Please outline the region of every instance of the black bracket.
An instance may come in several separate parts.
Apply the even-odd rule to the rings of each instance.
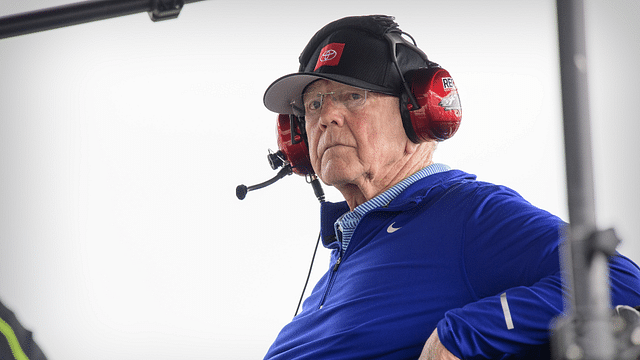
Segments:
[[[614,229],[609,229],[605,230],[596,230],[586,239],[587,243],[586,249],[589,261],[595,253],[601,253],[609,257],[615,255],[617,246],[620,244],[620,241],[616,234]]]
[[[0,17],[0,39],[27,34],[95,21],[139,13],[147,12],[153,22],[177,18],[184,4],[197,2],[205,0],[85,0],[80,2],[24,13]]]
[[[151,11],[148,12],[150,17],[154,22],[159,21],[165,20],[174,19],[178,17],[181,10],[184,5],[184,0],[152,0],[152,6]]]

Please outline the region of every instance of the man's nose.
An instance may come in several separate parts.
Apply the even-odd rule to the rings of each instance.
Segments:
[[[345,106],[341,103],[332,95],[326,95],[323,100],[320,115],[320,121],[323,126],[327,126],[333,123],[340,126],[344,123],[344,114]]]

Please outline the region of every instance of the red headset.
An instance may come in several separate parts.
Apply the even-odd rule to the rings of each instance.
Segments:
[[[458,129],[461,121],[461,108],[457,89],[448,71],[434,64],[435,66],[408,71],[403,76],[406,86],[409,90],[402,93],[400,97],[400,110],[405,131],[410,140],[416,143],[432,140],[443,141],[453,136]],[[294,115],[284,114],[279,114],[277,118],[277,142],[279,150],[278,156],[291,164],[293,172],[300,175],[309,175],[314,173],[310,161],[304,126],[304,119]],[[271,162],[272,168],[276,169],[280,164]]]
[[[300,71],[303,71],[305,65],[322,39],[331,32],[346,28],[356,28],[367,31],[386,40],[389,45],[392,60],[402,82],[403,90],[400,96],[400,111],[405,132],[412,142],[417,143],[431,140],[442,141],[454,135],[461,123],[461,106],[457,89],[449,72],[427,58],[426,54],[418,48],[410,35],[401,31],[391,17],[382,16],[344,18],[328,25],[317,33],[311,40],[300,57]],[[303,117],[279,113],[277,120],[277,139],[279,152],[270,156],[271,167],[275,169],[285,162],[290,164],[293,172],[302,175],[310,175],[314,174],[310,161]],[[426,63],[425,67],[403,71],[398,62],[398,54],[404,51],[411,51],[420,55]],[[413,42],[406,40],[402,35],[407,35]]]
[[[277,142],[279,150],[276,154],[270,154],[268,158],[271,166],[274,170],[281,166],[284,162],[288,162],[291,166],[293,172],[302,176],[314,174],[310,159],[303,122],[296,115],[279,114],[277,118]]]
[[[427,58],[426,54],[417,47],[410,35],[399,30],[392,17],[382,16],[344,18],[328,25],[316,33],[300,56],[300,69],[301,73],[317,47],[327,34],[345,28],[355,28],[368,31],[386,40],[390,47],[392,60],[402,83],[402,90],[400,96],[400,112],[405,132],[410,140],[416,143],[433,140],[440,141],[446,140],[455,134],[461,122],[461,107],[457,89],[449,72]],[[324,194],[311,164],[306,134],[304,117],[291,114],[279,114],[277,118],[277,142],[279,151],[268,154],[268,160],[273,170],[283,167],[275,177],[265,182],[251,186],[239,185],[236,189],[236,196],[243,200],[247,192],[265,187],[292,173],[304,176],[311,184],[318,199],[324,202]],[[398,62],[398,54],[404,51],[416,52],[425,62],[425,66],[403,71]],[[413,42],[407,41],[402,35],[407,35]]]
[[[402,76],[407,79],[407,85],[410,90],[408,97],[404,92],[401,96],[401,102],[400,109],[405,130],[409,139],[416,143],[432,140],[443,141],[453,136],[458,129],[461,121],[461,107],[458,92],[451,76],[448,71],[438,66],[413,70]],[[413,102],[411,97],[415,98]]]

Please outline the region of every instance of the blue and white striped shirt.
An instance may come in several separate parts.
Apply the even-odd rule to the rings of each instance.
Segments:
[[[437,163],[428,166],[413,174],[379,195],[358,206],[352,211],[346,213],[339,218],[334,225],[336,237],[342,242],[342,252],[345,253],[356,227],[364,215],[373,210],[380,207],[386,206],[408,187],[415,182],[430,175],[450,170],[449,166]]]

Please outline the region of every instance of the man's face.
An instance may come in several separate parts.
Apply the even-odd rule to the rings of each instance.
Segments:
[[[340,188],[349,184],[361,185],[366,182],[375,183],[396,175],[399,170],[395,165],[404,154],[409,141],[404,131],[399,110],[398,98],[366,91],[366,99],[363,103],[360,98],[364,92],[357,88],[326,80],[318,80],[307,88],[303,97],[305,104],[318,108],[320,98],[322,106],[314,112],[307,111],[305,115],[306,129],[308,135],[311,163],[317,175],[327,184]],[[332,93],[331,95],[317,95]]]

